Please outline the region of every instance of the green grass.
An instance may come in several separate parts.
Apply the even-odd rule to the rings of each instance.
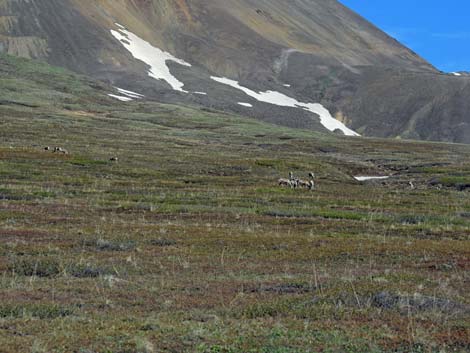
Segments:
[[[0,304],[0,318],[7,319],[22,319],[35,318],[43,320],[48,320],[68,316],[73,314],[73,309],[68,308],[64,308],[53,304],[38,304],[30,305],[32,304],[20,305],[10,305]]]
[[[470,348],[469,294],[470,246],[470,193],[455,186],[470,178],[469,146],[408,141],[346,138],[280,127],[220,112],[148,102],[119,103],[105,96],[113,89],[61,69],[0,55],[0,239],[0,352],[369,352],[467,352]],[[370,298],[384,291],[407,299],[415,295],[452,301],[453,309],[407,311],[394,306],[386,310],[370,304]],[[318,175],[316,191],[281,189],[276,182],[291,171],[305,179],[311,170]],[[352,175],[394,175],[385,182],[358,183]],[[62,146],[70,152],[67,156],[44,151],[44,146]],[[408,181],[417,187],[411,191]]]

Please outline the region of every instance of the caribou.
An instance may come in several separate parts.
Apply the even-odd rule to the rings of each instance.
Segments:
[[[57,153],[68,154],[68,153],[69,152],[61,147],[55,147],[53,151],[53,153]]]
[[[298,182],[298,186],[301,188],[305,187],[306,188],[310,188],[310,181],[306,181],[306,180],[299,179]]]
[[[282,186],[287,186],[291,188],[306,188],[310,190],[314,190],[315,186],[314,180],[315,176],[313,172],[307,173],[311,180],[303,180],[295,177],[292,171],[290,171],[289,174],[289,179],[282,178],[278,180],[279,185]]]
[[[286,186],[292,188],[294,188],[294,185],[291,180],[283,178],[280,178],[278,181],[279,186]]]

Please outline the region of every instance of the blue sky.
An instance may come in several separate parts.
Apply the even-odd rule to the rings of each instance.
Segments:
[[[416,52],[439,69],[446,72],[461,71],[470,71],[470,0],[449,0],[445,1],[439,0],[339,0],[345,5],[352,9],[401,42]]]

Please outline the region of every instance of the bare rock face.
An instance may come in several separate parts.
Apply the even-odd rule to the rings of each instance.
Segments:
[[[364,135],[464,142],[470,143],[469,89],[470,76],[465,73],[444,74],[404,46],[334,0],[58,0],[0,0],[0,51],[41,60],[101,79],[120,87],[145,94],[147,98],[174,103],[188,103],[229,111],[286,126],[345,132],[348,128]],[[230,79],[238,83],[239,87],[215,81],[214,77]],[[181,90],[176,90],[168,76],[182,84]],[[329,117],[336,118],[341,124],[338,130]],[[320,103],[327,112],[320,111],[316,103]],[[158,62],[157,57],[168,59]]]

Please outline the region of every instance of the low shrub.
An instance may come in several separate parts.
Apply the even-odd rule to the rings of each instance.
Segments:
[[[41,319],[53,319],[55,318],[69,316],[73,314],[73,309],[67,307],[63,307],[55,304],[22,304],[0,304],[0,318],[16,318],[33,317]]]
[[[61,267],[58,261],[52,258],[27,258],[15,259],[10,265],[8,269],[18,275],[23,276],[51,277],[61,274]]]

